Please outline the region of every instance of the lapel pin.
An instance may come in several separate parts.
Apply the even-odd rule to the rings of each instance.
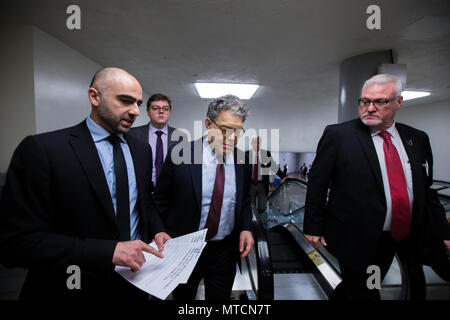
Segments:
[[[408,139],[407,142],[408,145],[412,146],[413,144],[412,140],[410,139]]]

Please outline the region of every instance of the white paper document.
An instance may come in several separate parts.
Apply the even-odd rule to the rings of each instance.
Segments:
[[[163,252],[164,258],[159,258],[147,252],[143,252],[146,261],[138,272],[132,272],[129,267],[116,266],[115,270],[128,281],[142,290],[158,298],[163,300],[181,283],[186,283],[190,276],[206,244],[205,240],[207,228],[199,231],[166,241]],[[156,243],[153,242],[149,245],[157,249]]]

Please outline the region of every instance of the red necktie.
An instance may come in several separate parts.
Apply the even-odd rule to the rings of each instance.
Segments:
[[[256,161],[253,168],[253,182],[255,185],[258,181],[258,155],[256,155]]]
[[[214,237],[217,233],[219,225],[222,205],[224,192],[224,185],[225,181],[224,166],[222,162],[217,165],[216,176],[211,201],[210,207],[205,227],[208,228],[206,239],[207,241]]]
[[[403,169],[399,155],[391,140],[390,134],[386,131],[381,131],[380,134],[384,141],[383,146],[387,171],[389,182],[392,204],[392,213],[391,236],[398,242],[407,237],[409,233],[410,219],[410,207],[406,184],[406,181]]]

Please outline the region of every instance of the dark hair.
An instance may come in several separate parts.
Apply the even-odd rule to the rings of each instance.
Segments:
[[[147,104],[147,110],[150,108],[151,104],[151,102],[156,101],[167,101],[169,104],[170,110],[171,108],[171,101],[168,96],[165,95],[160,93],[155,93],[157,94],[154,94],[148,99]]]

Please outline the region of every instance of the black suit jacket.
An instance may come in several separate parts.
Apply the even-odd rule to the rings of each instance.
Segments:
[[[261,161],[261,168],[264,170],[262,176],[265,191],[268,196],[270,182],[269,178],[271,174],[276,174],[282,179],[286,177],[286,174],[280,169],[278,164],[272,159],[270,151],[261,149],[260,152],[262,158],[257,161]],[[253,181],[253,164],[255,157],[253,149],[250,149],[246,155],[248,163],[250,163],[252,168],[251,181]]]
[[[196,231],[198,231],[201,217],[202,189],[202,139],[191,142],[189,145],[190,150],[186,150],[182,149],[179,153],[181,157],[186,156],[185,160],[179,164],[175,164],[173,159],[168,156],[164,164],[153,195],[153,199],[168,232],[173,238]],[[251,170],[249,165],[245,163],[245,155],[235,148],[234,154],[236,183],[235,232],[238,236],[241,231],[246,230],[252,231],[252,221],[251,206],[249,194],[249,186]]]
[[[113,271],[112,258],[119,236],[111,197],[98,153],[85,121],[73,127],[28,137],[21,142],[13,156],[7,173],[5,185],[0,202],[0,263],[10,267],[23,267],[29,270],[22,292],[22,296],[32,297],[59,296],[88,293],[92,290],[99,292],[110,290],[107,286],[109,277]],[[150,211],[151,201],[151,150],[148,145],[124,134],[132,154],[138,190],[138,205],[140,217],[140,229],[143,241],[149,243],[156,232],[165,231],[158,216]],[[78,265],[82,272],[82,290],[67,290],[66,281],[68,276],[66,272],[68,265]]]
[[[316,156],[310,172],[307,192],[304,225],[304,234],[324,236],[329,250],[344,264],[364,272],[374,257],[377,244],[382,234],[386,211],[386,202],[380,167],[369,129],[358,119],[339,124],[327,126],[319,143]],[[410,236],[419,248],[418,252],[422,252],[429,235],[429,225],[440,239],[449,239],[449,226],[445,218],[445,212],[439,201],[435,192],[431,189],[433,160],[428,136],[423,132],[401,123],[396,123],[396,127],[400,135],[411,165],[414,199],[411,220]],[[327,191],[330,186],[329,200],[327,202]],[[425,167],[428,164],[428,175]]]

